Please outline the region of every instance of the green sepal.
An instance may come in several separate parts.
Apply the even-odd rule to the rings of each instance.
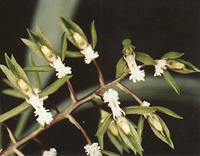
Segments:
[[[32,41],[36,43],[40,41],[40,39],[34,32],[29,29],[27,29],[27,31]]]
[[[98,136],[100,136],[105,135],[103,134],[107,131],[108,127],[112,121],[112,117],[111,119],[112,114],[109,114],[104,120],[102,123],[99,123],[99,126],[97,131],[95,135]]]
[[[14,89],[6,89],[1,92],[4,94],[18,98],[22,98],[23,100],[24,96],[25,95],[23,95],[18,91]]]
[[[116,66],[116,78],[120,77],[125,71],[126,69],[126,62],[124,58],[122,57],[121,57]]]
[[[156,65],[156,61],[151,58],[151,56],[145,53],[139,52],[135,52],[136,56],[135,59],[145,64],[146,65]]]
[[[67,36],[66,32],[64,32],[61,38],[61,57],[62,63],[64,60],[66,55],[67,45]]]
[[[5,113],[1,115],[0,116],[0,123],[1,123],[19,114],[26,110],[27,108],[31,107],[30,103],[29,105],[26,101],[24,102],[18,106]]]
[[[18,78],[5,66],[4,65],[0,65],[0,67],[1,69],[8,79],[13,85],[13,86],[18,87],[17,82]]]
[[[23,44],[27,44],[25,45],[30,48],[34,53],[35,51],[35,54],[45,59],[46,59],[41,51],[41,47],[37,44],[29,40],[25,39],[22,38],[21,40],[25,43]]]
[[[91,39],[91,45],[93,49],[96,47],[97,41],[97,33],[95,27],[95,23],[93,20],[90,27],[91,27],[91,37],[92,41]]]
[[[65,18],[61,17],[62,22],[61,25],[61,26],[66,33],[67,33],[67,37],[71,43],[72,42],[76,47],[76,44],[73,38],[72,30],[74,32],[80,33],[78,34],[81,35],[87,42],[87,39],[84,33],[80,27],[70,19],[67,17]]]
[[[36,26],[36,31],[38,36],[40,40],[40,42],[39,40],[40,44],[47,46],[49,49],[53,50],[53,46],[49,39],[47,38],[39,28],[40,27]]]
[[[43,65],[41,66],[28,66],[24,68],[25,71],[32,72],[46,72],[54,70],[54,68],[49,65]]]
[[[155,135],[164,142],[168,144],[170,147],[174,149],[174,146],[172,141],[170,137],[170,133],[168,128],[162,119],[157,115],[158,118],[162,126],[163,130],[163,134],[159,131],[157,130],[149,123],[150,126]]]
[[[41,90],[41,80],[38,72],[32,72],[33,77],[36,85],[39,90]],[[35,64],[32,56],[30,55],[29,59],[30,63],[31,66],[34,67],[35,67]]]
[[[139,106],[128,106],[130,107],[126,107],[122,109],[124,110],[126,114],[140,114],[140,115],[152,113],[156,111],[157,109],[155,107],[151,107]]]
[[[108,156],[120,156],[120,155],[110,151],[104,150],[100,151],[104,154]]]
[[[160,112],[175,118],[179,119],[183,119],[183,117],[182,117],[169,109],[164,107],[158,106],[153,106],[153,108],[156,108],[156,111]]]
[[[195,72],[200,72],[200,69],[199,69],[191,63],[187,61],[180,59],[175,60],[177,61],[184,64],[186,66],[185,69],[179,70],[174,70],[172,71],[178,72],[183,74],[187,74]]]
[[[104,148],[104,135],[100,135],[102,136],[97,136],[98,142],[100,146],[100,149],[103,150]]]
[[[144,126],[144,119],[143,115],[140,115],[140,116],[137,127],[137,132],[141,142],[142,142],[142,137]]]
[[[10,87],[15,88],[12,84],[8,79],[3,79],[3,82]]]
[[[64,84],[66,84],[64,83],[72,77],[72,75],[67,75],[63,77],[59,79],[58,79],[46,88],[39,93],[39,97],[42,97],[47,96],[54,93],[55,92]]]
[[[169,52],[165,54],[160,58],[163,59],[176,59],[181,57],[185,54],[184,53],[174,52]]]
[[[84,57],[84,55],[79,52],[70,51],[66,51],[66,57],[73,58],[77,58]]]
[[[180,91],[179,87],[177,83],[170,73],[166,70],[165,71],[164,69],[163,76],[166,81],[176,92],[176,93],[180,95]]]

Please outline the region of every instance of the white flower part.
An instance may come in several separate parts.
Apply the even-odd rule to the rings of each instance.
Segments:
[[[37,88],[35,88],[33,89],[36,94],[39,94],[37,93],[42,92]],[[39,98],[43,101],[45,100],[48,99],[48,96],[43,96],[45,97]]]
[[[37,116],[39,117],[36,119],[38,123],[42,126],[46,125],[44,124],[47,123],[45,124],[50,124],[50,123],[53,119],[51,112],[50,113],[48,109],[46,110],[43,106],[43,100],[39,98],[38,94],[34,93],[36,94],[33,94],[29,95],[29,98],[26,98],[26,101],[30,104],[32,105],[35,110],[34,112],[36,117]]]
[[[150,103],[146,101],[143,101],[142,106],[149,107],[150,105]]]
[[[162,75],[164,71],[162,71],[167,69],[167,61],[165,60],[157,60],[157,65],[155,65],[155,71],[154,76],[161,76],[161,73]]]
[[[88,145],[84,146],[85,152],[87,155],[94,156],[102,156],[102,154],[100,150],[100,146],[99,148],[98,143],[93,143],[92,145],[86,144]]]
[[[113,117],[116,121],[116,117],[118,117],[122,115],[122,114],[125,115],[125,113],[119,106],[120,102],[118,101],[119,99],[117,91],[113,90],[114,89],[110,89],[104,93],[103,96],[104,103],[108,102],[109,103],[108,106],[109,107],[111,108],[113,115]]]
[[[144,76],[145,78],[145,74],[144,70],[140,70],[140,67],[142,66],[137,66],[135,59],[132,53],[131,55],[125,56],[124,54],[124,59],[125,59],[129,68],[131,76],[130,74],[129,79],[130,80],[134,81],[132,82],[135,83],[141,81],[145,81]]]
[[[55,71],[59,72],[55,75],[59,78],[65,77],[64,76],[72,73],[71,68],[72,67],[67,66],[66,68],[65,66],[62,62],[60,57],[58,55],[57,58],[53,63],[50,63],[50,67],[51,66],[56,69],[55,70]]]
[[[100,56],[99,55],[98,52],[94,52],[94,51],[91,46],[90,43],[86,49],[80,51],[85,57],[85,62],[86,64],[90,64],[91,61],[96,58]]]
[[[50,150],[48,151],[44,151],[44,152],[42,156],[57,156],[57,150],[54,148],[50,148]]]

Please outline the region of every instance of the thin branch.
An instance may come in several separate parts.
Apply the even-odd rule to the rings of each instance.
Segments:
[[[76,93],[75,92],[70,81],[68,80],[66,81],[69,89],[71,98],[73,102],[74,103],[78,102],[77,101]]]
[[[120,89],[124,91],[131,96],[132,96],[141,106],[143,102],[130,90],[124,85],[123,84],[119,82],[117,85]]]
[[[87,142],[87,143],[91,145],[92,143],[90,139],[85,131],[82,127],[75,119],[73,116],[69,115],[68,117],[70,122],[76,126],[81,132],[85,138]]]
[[[101,70],[96,60],[94,58],[93,62],[97,70],[99,77],[99,79],[101,86],[105,85],[105,81]]]
[[[20,151],[18,149],[14,149],[14,152],[19,156],[24,156],[24,154]]]

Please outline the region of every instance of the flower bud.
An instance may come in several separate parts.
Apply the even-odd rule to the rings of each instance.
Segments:
[[[127,135],[131,135],[131,131],[128,120],[124,117],[122,116],[118,117],[117,118],[117,122],[116,120],[117,124],[122,131]]]
[[[168,60],[167,63],[168,68],[173,69],[185,69],[185,65],[184,64],[179,62],[175,60]]]
[[[88,43],[79,33],[75,32],[74,31],[73,36],[74,40],[77,45],[79,49],[83,50],[87,48],[88,47]]]
[[[34,94],[34,92],[30,85],[22,79],[20,79],[17,81],[18,87],[19,85],[20,90],[22,93],[24,95],[29,97],[30,95]]]
[[[41,46],[41,50],[44,55],[44,56],[47,60],[48,61],[52,63],[57,59],[57,56],[47,47],[43,45]]]
[[[119,134],[118,135],[118,130],[116,126],[114,121],[112,121],[109,126],[108,129],[114,136],[118,136]]]
[[[163,133],[163,128],[161,123],[157,115],[155,114],[150,114],[152,115],[148,115],[148,121],[157,131],[161,132],[162,135]]]

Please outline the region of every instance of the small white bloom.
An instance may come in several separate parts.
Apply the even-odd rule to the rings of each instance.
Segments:
[[[117,91],[113,90],[114,89],[110,89],[103,94],[103,98],[105,103],[107,102],[109,103],[108,106],[109,107],[111,108],[113,115],[113,117],[116,121],[116,117],[118,117],[122,115],[122,114],[125,115],[125,113],[119,106],[120,102],[118,101],[119,99]]]
[[[50,63],[50,67],[51,66],[56,69],[55,70],[55,71],[59,72],[55,75],[59,78],[65,77],[63,76],[73,73],[71,71],[71,67],[67,67],[69,66],[65,67],[65,66],[62,62],[60,57],[58,55],[57,58],[53,63]]]
[[[94,51],[91,46],[92,45],[87,45],[89,46],[85,49],[80,51],[85,57],[85,62],[86,64],[90,64],[91,61],[96,58],[100,56],[99,55],[98,52],[94,52]]]
[[[36,94],[39,94],[37,93],[42,92],[37,88],[35,88],[33,89]],[[43,96],[45,97],[39,98],[43,101],[45,100],[48,99],[48,96]]]
[[[48,151],[44,151],[43,156],[57,156],[57,150],[54,148],[50,148],[50,150]]]
[[[88,145],[84,146],[84,148],[86,151],[84,152],[88,155],[93,156],[102,156],[100,149],[100,146],[99,148],[98,143],[93,143],[92,145],[86,144]]]
[[[168,69],[167,68],[167,61],[165,60],[157,60],[157,65],[155,65],[155,71],[154,76],[161,76],[162,73],[163,75],[164,70]]]
[[[132,80],[134,84],[135,83],[141,81],[145,81],[144,76],[145,78],[145,74],[144,70],[140,70],[140,67],[142,66],[137,66],[135,59],[132,53],[131,55],[125,56],[124,54],[124,59],[125,59],[129,68],[130,72],[131,76],[130,74],[129,80]]]
[[[150,103],[146,101],[143,101],[142,106],[149,107],[150,105]]]

